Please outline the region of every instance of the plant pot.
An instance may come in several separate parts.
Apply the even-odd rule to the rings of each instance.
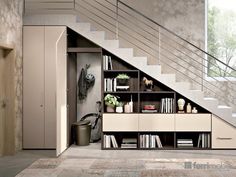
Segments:
[[[128,83],[129,79],[117,79],[117,85],[122,86],[127,86],[129,82]]]
[[[115,112],[115,111],[114,107],[108,106],[106,108],[106,112]]]
[[[116,112],[119,113],[123,113],[123,107],[119,106],[121,107],[116,107]]]

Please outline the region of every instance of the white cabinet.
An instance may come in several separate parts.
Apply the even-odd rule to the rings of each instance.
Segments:
[[[139,131],[174,131],[175,129],[175,115],[173,114],[139,114]]]
[[[229,124],[217,117],[213,115],[212,122],[212,148],[236,148],[236,128]]]
[[[138,114],[103,114],[103,131],[125,131],[129,132],[130,131],[138,131]]]
[[[60,121],[62,115],[65,122],[66,116],[66,63],[66,26],[24,26],[23,31],[23,148],[37,149],[50,148],[56,148],[57,138],[57,121]],[[63,111],[57,111],[60,109],[64,106]],[[59,76],[60,73],[64,74],[65,76]],[[58,94],[58,86],[61,90]],[[62,67],[61,61],[63,65]]]
[[[175,131],[199,131],[204,132],[211,131],[211,114],[175,114]]]

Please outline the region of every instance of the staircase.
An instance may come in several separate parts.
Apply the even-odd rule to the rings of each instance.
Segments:
[[[164,27],[153,21],[139,12],[120,1],[116,1],[115,4],[107,0],[76,0],[73,11],[74,15],[70,14],[64,15],[53,14],[43,15],[33,15],[25,16],[24,24],[45,25],[65,25],[77,32],[81,35],[122,59],[162,83],[211,112],[236,127],[236,113],[233,113],[232,106],[235,106],[236,96],[236,84],[230,80],[229,74],[225,77],[206,77],[206,71],[208,68],[206,61],[211,58],[231,70],[236,71],[209,54]],[[143,30],[146,35],[136,31],[138,35],[134,36],[126,32],[127,25],[125,23],[129,22],[131,17],[141,21],[141,27],[146,26]],[[155,30],[157,33],[155,42],[151,40],[148,36],[153,35],[149,32]],[[134,55],[134,51],[143,50],[142,53],[147,57],[138,57]],[[124,41],[133,48],[121,48],[120,45]],[[217,93],[225,93],[228,89],[232,89],[227,98]],[[218,86],[222,84],[222,80],[231,87],[225,89]],[[156,64],[150,65],[147,63],[151,60],[155,60]],[[171,73],[164,73],[165,69],[173,72]],[[101,28],[105,31],[98,31],[97,28]],[[128,35],[132,39],[132,40],[128,39]],[[153,42],[149,46],[148,43]],[[83,15],[83,20],[80,19]],[[89,21],[90,23],[82,22]],[[109,37],[107,40],[107,33]],[[223,105],[221,103],[228,103]],[[126,34],[127,38],[123,35]]]

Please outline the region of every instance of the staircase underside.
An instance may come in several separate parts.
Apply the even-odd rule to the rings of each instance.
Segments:
[[[185,82],[176,82],[176,78],[175,74],[161,74],[161,65],[147,65],[147,57],[133,57],[133,49],[129,48],[119,48],[119,40],[105,40],[105,32],[101,31],[91,31],[91,27],[89,23],[80,23],[76,22],[76,15],[67,15],[69,14],[63,15],[51,14],[49,15],[32,15],[24,17],[24,25],[60,25],[67,26],[78,33],[94,43],[100,46],[111,53],[115,55],[121,59],[137,68],[165,85],[199,105],[207,110],[213,114],[219,117],[234,126],[236,126],[236,115],[232,113],[231,107],[223,106],[218,106],[218,100],[213,98],[204,98],[203,92],[199,90],[190,90],[190,84]]]

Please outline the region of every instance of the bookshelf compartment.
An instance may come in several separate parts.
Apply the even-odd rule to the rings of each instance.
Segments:
[[[130,113],[138,113],[139,109],[138,110],[139,105],[138,100],[138,93],[132,92],[107,92],[105,93],[104,94],[104,98],[108,93],[114,95],[118,97],[118,101],[123,103],[125,106],[125,104],[130,102],[132,97],[133,107],[133,112]],[[104,113],[106,113],[106,106],[104,102]],[[123,114],[124,112],[124,105],[123,107]]]
[[[103,148],[106,149],[137,149],[138,147],[138,133],[134,132],[105,132],[103,135]]]
[[[139,134],[139,148],[142,149],[173,149],[174,147],[174,133],[172,132],[151,132],[147,133],[143,132]]]
[[[203,149],[207,149],[211,148],[211,134],[208,132],[177,132],[176,135],[176,147],[180,149],[198,149],[196,148]]]
[[[152,131],[174,131],[175,129],[175,115],[173,114],[139,114],[139,130],[142,131],[147,131],[145,132]]]
[[[110,70],[108,71],[104,71],[104,92],[109,91],[109,92],[113,92],[120,91],[118,92],[125,91],[123,92],[130,91],[138,91],[139,89],[138,78],[139,72],[136,70],[132,72],[126,71],[116,71]],[[125,85],[120,85],[117,78],[116,77],[120,74],[127,74],[130,78],[128,80],[127,84],[124,86]],[[128,88],[124,87],[126,86],[128,86]]]
[[[140,95],[140,112],[143,113],[175,113],[175,93],[173,92],[141,92]],[[154,107],[152,108],[148,109],[148,105],[152,105]]]

